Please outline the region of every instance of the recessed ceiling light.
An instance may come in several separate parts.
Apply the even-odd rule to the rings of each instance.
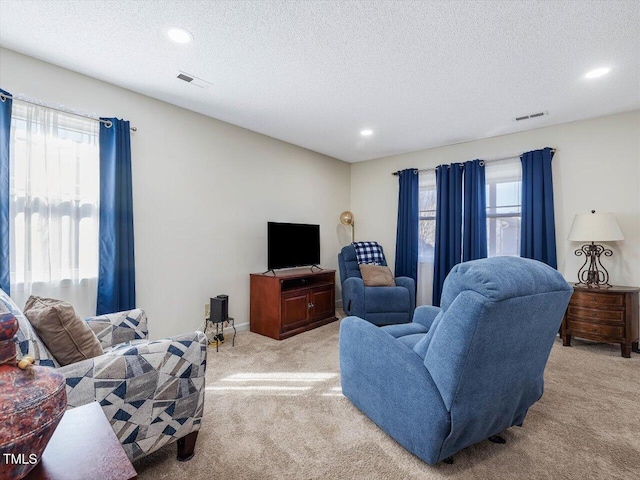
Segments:
[[[167,30],[167,36],[172,40],[177,43],[184,44],[189,43],[193,41],[193,35],[188,31],[184,29],[176,27],[172,27]]]
[[[592,70],[585,74],[585,78],[590,79],[597,78],[605,75],[609,73],[610,72],[610,68],[606,67],[601,67],[603,68],[599,68]]]
[[[369,129],[363,129],[365,130],[361,130],[360,134],[363,136],[369,136],[373,134],[373,131]]]

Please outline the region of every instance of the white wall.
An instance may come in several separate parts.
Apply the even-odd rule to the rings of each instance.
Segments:
[[[581,264],[573,252],[580,244],[566,240],[574,215],[592,210],[614,213],[625,236],[625,241],[610,244],[615,256],[603,260],[611,275],[611,282],[620,285],[640,285],[640,111],[624,113],[524,132],[373,160],[352,165],[351,176],[351,205],[356,221],[356,239],[361,240],[376,240],[381,242],[390,259],[395,258],[395,241],[398,187],[398,180],[390,173],[405,168],[423,168],[480,158],[498,157],[549,146],[558,148],[553,160],[555,212],[558,258],[558,268],[569,281],[575,281],[577,271]]]
[[[338,213],[350,208],[356,216],[356,240],[377,240],[383,244],[391,266],[394,260],[398,181],[390,172],[409,167],[425,168],[457,161],[498,156],[549,146],[559,149],[553,160],[559,269],[572,281],[580,263],[572,252],[579,245],[565,241],[575,213],[592,210],[615,213],[626,239],[611,246],[615,256],[605,260],[615,284],[640,285],[640,111],[636,111],[354,164],[348,164],[151,98],[0,48],[0,87],[15,94],[25,94],[51,104],[60,104],[96,114],[129,119],[139,130],[132,134],[133,178],[138,304],[148,312],[153,339],[198,328],[202,321],[204,305],[212,294],[230,294],[230,311],[238,325],[249,321],[249,273],[266,270],[266,224],[267,220],[316,223],[321,225],[322,266],[337,269],[336,256],[341,246],[349,242],[349,232],[338,225]]]
[[[132,148],[137,304],[148,312],[151,338],[158,338],[196,329],[202,323],[205,304],[212,295],[227,293],[230,297],[230,312],[238,325],[249,321],[249,273],[266,270],[266,223],[271,220],[321,224],[321,265],[327,268],[337,268],[337,254],[348,235],[338,226],[339,214],[350,207],[350,167],[347,163],[135,93],[5,49],[0,49],[0,87],[14,94],[24,94],[51,104],[59,104],[108,117],[115,116],[129,120],[139,130],[132,134]]]

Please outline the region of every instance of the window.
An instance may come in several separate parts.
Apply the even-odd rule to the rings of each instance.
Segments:
[[[19,305],[23,305],[30,294],[57,298],[68,301],[83,315],[92,315],[95,310],[98,268],[99,188],[99,159],[98,122],[59,112],[36,105],[14,102],[12,114],[10,160],[11,282],[12,296]]]
[[[432,305],[432,297],[434,262],[436,200],[437,202],[436,189],[436,179],[434,171],[428,171],[419,173],[419,209],[420,207],[419,238],[418,291],[416,300],[418,305]]]
[[[520,251],[521,213],[521,189],[522,177],[520,160],[516,158],[507,161],[487,162],[485,169],[486,179],[487,225],[487,244],[489,257],[506,255],[511,256],[519,256]]]
[[[501,161],[487,162],[485,167],[487,216],[487,244],[488,256],[519,256],[520,250],[521,214],[521,186],[522,180],[521,163],[518,158]],[[432,301],[437,197],[435,171],[420,172],[419,187],[419,204],[420,210],[418,284],[416,301],[418,305],[431,305]]]

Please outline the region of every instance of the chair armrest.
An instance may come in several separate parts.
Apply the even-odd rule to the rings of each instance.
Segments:
[[[141,309],[136,309],[132,310],[98,316],[85,319],[87,323],[99,340],[103,348],[109,347],[130,341],[148,338],[148,330],[146,313]]]
[[[343,309],[347,315],[362,317],[365,317],[364,283],[361,278],[351,277],[345,280],[342,285]]]
[[[422,359],[411,349],[380,328],[359,318],[347,317],[341,321],[339,341],[342,393],[381,428],[409,450],[432,463],[437,461],[441,445],[450,432],[450,418],[441,396]]]
[[[169,353],[175,355],[177,361],[181,358],[188,360],[195,365],[187,376],[183,378],[203,377],[206,366],[206,350],[208,342],[205,334],[200,331],[192,332],[154,341],[145,340],[126,343],[116,346],[110,351],[103,356],[119,357],[136,356],[146,357],[146,356],[162,354],[163,356]],[[175,363],[165,359],[158,365],[157,370],[174,376],[181,376],[175,374]]]
[[[421,324],[426,327],[430,328],[436,316],[440,313],[441,309],[440,307],[432,306],[424,305],[426,306],[420,306],[416,308],[414,314],[413,318],[413,322]]]
[[[174,379],[188,379],[201,378],[201,382],[194,386],[204,389],[204,378],[206,366],[207,340],[203,332],[198,331],[155,341],[137,341],[117,346],[103,355],[65,366],[57,369],[67,380],[67,393],[69,406],[78,406],[95,401],[106,399],[112,404],[121,404],[139,400],[147,400],[167,396],[158,385],[160,381]],[[117,398],[106,397],[96,398],[93,383],[103,382],[106,389],[110,384],[115,388],[123,382],[136,378],[134,391],[130,385],[125,390],[126,396]],[[176,389],[178,398],[184,396],[184,389]],[[146,381],[140,381],[144,376]]]
[[[77,407],[94,401],[98,401],[130,459],[134,460],[166,443],[182,437],[200,428],[204,405],[207,340],[203,332],[199,331],[156,341],[136,341],[118,346],[106,354],[57,369],[66,379],[67,400],[69,408]]]
[[[391,365],[406,373],[402,376],[408,378],[412,375],[419,377],[430,377],[429,373],[424,364],[423,359],[411,349],[386,332],[384,328],[380,328],[367,321],[357,317],[345,317],[340,324],[339,345],[341,373],[344,381],[344,373],[350,373],[356,370],[370,370],[377,379],[374,383],[378,384],[381,379],[378,375],[386,371]],[[440,404],[444,405],[436,387],[433,383],[434,392],[440,400]]]
[[[397,286],[401,286],[407,288],[409,292],[410,296],[410,313],[415,309],[415,301],[416,291],[415,282],[412,278],[408,277],[396,277],[395,280]]]

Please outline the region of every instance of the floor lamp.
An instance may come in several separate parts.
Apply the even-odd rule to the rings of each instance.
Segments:
[[[354,241],[354,216],[352,212],[348,211],[345,211],[340,214],[340,223],[346,226],[351,226],[351,234],[352,244]]]

